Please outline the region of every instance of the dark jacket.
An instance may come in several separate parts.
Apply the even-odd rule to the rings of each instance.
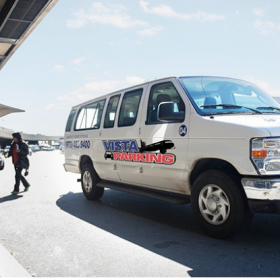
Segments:
[[[29,161],[27,155],[28,157],[29,152],[29,148],[27,144],[25,142],[21,141],[18,143],[13,142],[11,145],[8,155],[9,157],[12,156],[12,150],[14,146],[14,145],[18,144],[19,146],[19,151],[20,149],[19,155],[19,163],[22,158],[26,163],[28,166],[29,168]]]

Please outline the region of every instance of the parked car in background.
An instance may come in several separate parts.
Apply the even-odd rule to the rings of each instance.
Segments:
[[[0,170],[3,170],[4,169],[5,161],[4,163],[4,158],[0,153]]]
[[[29,145],[29,147],[32,151],[34,153],[38,151],[40,151],[40,149],[38,145],[34,145],[33,144]]]
[[[53,151],[54,149],[55,148],[49,145],[44,145],[46,146],[43,146],[42,150],[45,151]]]
[[[38,145],[34,145],[34,147],[35,151],[33,152],[35,152],[40,151],[40,147]]]
[[[35,152],[36,151],[35,146],[36,145],[29,145],[29,150],[30,148],[32,152]]]
[[[62,152],[60,153],[64,153],[64,143],[61,143],[59,147],[59,150]]]
[[[4,149],[3,155],[4,153],[4,155],[9,152],[10,148],[10,146],[6,146]]]

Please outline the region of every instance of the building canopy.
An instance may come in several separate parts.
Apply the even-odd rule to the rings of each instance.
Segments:
[[[0,70],[12,55],[23,42],[40,22],[44,17],[52,8],[59,0],[0,0]]]
[[[2,117],[11,113],[22,112],[26,112],[23,110],[11,107],[1,104],[0,105],[0,117]]]

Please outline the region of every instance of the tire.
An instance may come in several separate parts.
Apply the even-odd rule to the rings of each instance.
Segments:
[[[216,170],[208,170],[201,174],[195,181],[192,189],[191,204],[194,215],[203,230],[209,235],[216,238],[226,238],[236,234],[250,224],[253,215],[250,210],[248,204],[245,194],[241,187],[227,174]]]
[[[88,200],[97,200],[101,198],[104,192],[104,188],[98,187],[96,186],[97,182],[98,184],[99,178],[96,172],[90,164],[87,164],[82,167],[81,182],[83,192],[85,196]]]

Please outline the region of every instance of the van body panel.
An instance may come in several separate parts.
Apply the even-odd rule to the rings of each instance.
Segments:
[[[256,128],[256,123],[258,123],[258,116],[251,116],[250,124],[246,123],[246,118],[239,116],[233,116],[229,115],[221,117],[216,116],[213,118],[200,116],[196,114],[192,114],[191,117],[189,133],[190,133],[189,139],[190,143],[189,156],[188,160],[189,164],[189,168],[191,168],[192,164],[200,159],[207,158],[217,158],[231,163],[240,174],[257,175],[256,169],[255,169],[250,160],[250,147],[248,144],[253,137],[267,137],[269,134],[267,128]]]
[[[64,136],[65,142],[65,148],[64,152],[65,156],[65,167],[69,172],[80,173],[79,164],[81,152],[81,150],[79,149],[74,148],[77,141],[79,141],[79,135],[77,132],[73,131],[65,133],[65,138]]]

